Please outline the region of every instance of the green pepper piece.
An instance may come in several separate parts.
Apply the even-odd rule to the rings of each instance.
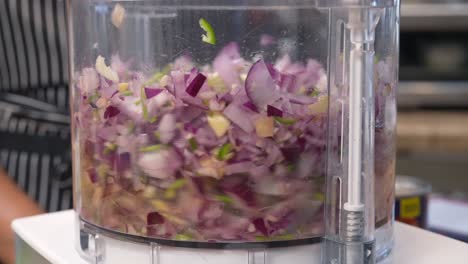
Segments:
[[[231,204],[233,203],[233,199],[230,197],[226,195],[217,195],[216,194],[215,199],[218,201],[222,202],[226,204]]]
[[[155,145],[152,145],[140,148],[140,152],[154,152],[162,149],[163,147],[163,145],[159,144]]]
[[[230,143],[226,143],[220,148],[217,154],[217,159],[223,161],[228,159],[233,155],[230,155],[232,150],[232,145]]]
[[[177,235],[176,234],[174,238],[175,240],[184,241],[188,241],[192,239],[192,236],[188,234],[178,234]]]
[[[106,142],[103,153],[105,155],[107,155],[112,152],[116,150],[117,149],[117,145],[114,143],[108,142],[107,144]]]
[[[315,97],[321,94],[320,93],[318,90],[314,89],[314,91],[310,93],[310,97]]]
[[[128,90],[120,93],[122,96],[132,96],[133,94],[133,92]]]
[[[149,80],[145,82],[145,86],[151,85],[155,83],[160,81],[162,78],[163,77],[169,73],[171,69],[171,65],[166,65],[161,71],[154,74]]]
[[[293,125],[298,121],[296,120],[291,118],[275,117],[274,116],[275,121],[276,121],[282,124],[287,125]]]
[[[209,44],[214,45],[216,44],[216,36],[213,28],[209,22],[203,18],[202,17],[199,21],[200,27],[207,33],[202,35],[202,41]]]
[[[189,139],[190,150],[193,152],[194,151],[198,148],[198,144],[197,140],[193,137]]]
[[[176,197],[177,191],[178,190],[182,188],[186,185],[186,179],[179,179],[175,181],[165,190],[164,197],[167,199],[172,199]]]

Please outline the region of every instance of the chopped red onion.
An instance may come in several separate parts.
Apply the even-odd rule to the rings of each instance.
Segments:
[[[272,116],[283,117],[283,111],[282,111],[279,109],[273,106],[269,105],[267,107],[267,114],[268,116]]]
[[[113,106],[108,106],[105,111],[104,113],[104,117],[105,119],[109,119],[116,116],[120,113],[120,110],[117,108]]]
[[[294,75],[288,74],[281,74],[279,84],[283,92],[294,93],[296,92],[296,78]]]
[[[254,162],[246,161],[244,162],[242,162],[231,164],[225,167],[225,174],[228,175],[243,173],[247,172],[254,168],[255,166]]]
[[[98,89],[99,85],[99,77],[95,69],[89,68],[84,68],[82,71],[81,76],[80,76],[78,85],[81,91],[84,95],[89,95],[93,94],[96,89]]]
[[[255,195],[252,190],[250,186],[249,187],[245,181],[241,181],[239,182],[235,181],[232,183],[225,183],[221,185],[221,186],[226,193],[230,193],[238,197],[238,198],[243,200],[248,206],[253,207],[257,204],[256,203]]]
[[[241,58],[238,44],[234,42],[231,42],[222,49],[214,60],[213,65],[214,71],[218,73],[225,83],[228,88],[232,87],[234,85],[241,85],[239,74],[238,63],[235,61]]]
[[[147,225],[151,225],[162,224],[165,222],[164,218],[160,213],[156,212],[152,212],[147,215]]]
[[[186,90],[186,92],[192,96],[192,97],[196,97],[201,88],[206,80],[206,76],[200,73],[198,73],[191,83],[188,86]]]
[[[74,116],[78,118],[82,136],[81,144],[84,176],[88,182],[95,183],[82,186],[85,204],[79,213],[87,220],[114,230],[160,239],[172,239],[176,237],[204,242],[254,241],[267,236],[274,240],[276,236],[290,236],[295,239],[320,235],[320,230],[310,231],[319,224],[320,212],[305,210],[312,194],[323,188],[323,183],[311,176],[325,176],[327,115],[311,115],[310,104],[315,103],[318,96],[308,96],[317,89],[323,97],[326,93],[326,73],[316,61],[294,62],[286,55],[274,65],[262,59],[253,64],[241,57],[237,43],[231,43],[220,51],[213,63],[198,67],[189,56],[182,56],[165,68],[162,81],[146,85],[144,81],[153,80],[141,72],[132,72],[124,62],[114,58],[111,67],[119,76],[120,83],[114,83],[102,78],[93,79],[95,69],[88,69],[87,87],[82,87],[83,80],[77,84],[80,99],[84,98]],[[262,137],[260,118],[267,119],[272,136]],[[213,115],[222,116],[223,122],[213,122]],[[268,36],[263,36],[268,44],[275,41]],[[103,212],[98,219],[95,215],[96,210]],[[129,94],[117,93],[118,87]],[[182,187],[176,184],[182,180],[186,184]],[[94,110],[90,103],[96,103]]]
[[[87,173],[91,182],[94,183],[98,182],[98,176],[96,171],[95,168],[91,168],[87,170]]]
[[[142,170],[144,172],[151,177],[161,179],[165,179],[169,178],[174,175],[176,170],[179,169],[182,164],[175,152],[166,150],[161,150],[142,154],[138,160],[138,164]]]
[[[163,89],[144,88],[145,94],[147,99],[150,99],[160,94],[163,90]]]
[[[247,76],[245,83],[245,87],[247,95],[254,105],[259,109],[264,109],[269,104],[271,104],[277,100],[281,97],[279,92],[267,66],[263,60],[259,60],[252,66]]]
[[[226,117],[227,117],[235,124],[245,131],[245,132],[250,133],[254,131],[254,127],[253,123],[251,119],[252,116],[248,113],[235,104],[231,103],[223,112]]]
[[[161,120],[159,124],[158,130],[159,134],[159,138],[161,142],[166,144],[170,142],[173,138],[175,136],[174,134],[176,127],[176,119],[174,115],[169,113],[165,115],[164,115]]]
[[[257,218],[252,221],[252,222],[257,230],[261,232],[264,236],[268,236],[269,234],[267,227],[266,227],[264,219],[260,218]]]
[[[243,106],[255,112],[259,113],[258,108],[250,101],[249,101],[245,103],[244,102]]]

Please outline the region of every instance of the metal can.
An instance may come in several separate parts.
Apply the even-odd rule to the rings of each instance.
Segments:
[[[427,217],[428,197],[432,189],[430,184],[416,178],[407,176],[396,176],[395,197],[395,216],[396,220],[402,222],[415,226],[423,228],[427,228]]]

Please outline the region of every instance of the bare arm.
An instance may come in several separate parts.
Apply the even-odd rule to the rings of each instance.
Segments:
[[[17,218],[29,216],[42,213],[42,211],[34,201],[30,199],[27,195],[18,188],[12,180],[8,177],[4,171],[0,167],[0,263],[2,261],[6,264],[13,264],[15,257],[14,244],[15,246],[14,235],[10,226],[12,221]]]

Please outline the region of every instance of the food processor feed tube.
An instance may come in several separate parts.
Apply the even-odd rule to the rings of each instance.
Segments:
[[[331,101],[335,101],[334,96],[342,98],[340,106],[330,106],[330,122],[329,133],[339,132],[341,139],[338,158],[332,147],[335,135],[330,135],[329,140],[328,170],[329,176],[328,181],[325,240],[323,244],[323,264],[350,264],[375,263],[374,212],[374,128],[375,122],[374,109],[374,89],[373,85],[375,28],[378,22],[381,11],[376,8],[370,8],[365,1],[350,0],[342,2],[346,7],[346,12],[337,8],[336,13],[337,17],[343,16],[331,22],[337,21],[337,40],[338,50],[337,54],[330,56],[332,68],[338,69],[334,73],[342,76],[342,83],[336,81],[336,86],[331,85],[329,92]],[[338,124],[333,122],[333,112],[341,122],[341,131]],[[335,75],[335,81],[341,78]]]

